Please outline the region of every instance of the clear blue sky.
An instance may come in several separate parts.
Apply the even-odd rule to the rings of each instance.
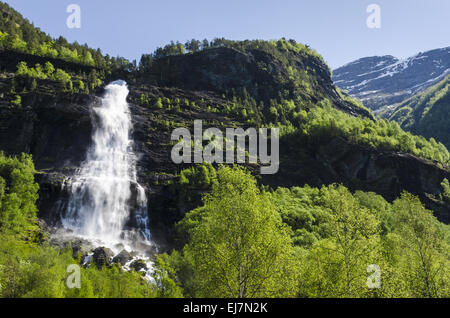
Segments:
[[[103,52],[115,56],[120,55],[130,59],[139,59],[142,53],[152,53],[156,47],[164,45],[172,40],[183,42],[188,39],[194,38],[198,39],[220,37],[235,40],[293,38],[298,42],[305,43],[316,49],[322,55],[333,69],[360,57],[389,54],[399,57],[408,57],[419,52],[450,45],[450,0],[264,0],[114,0],[3,0],[20,12],[37,26],[54,37],[62,35],[70,41],[77,41],[95,48],[100,47]],[[67,6],[73,3],[81,6],[82,29],[70,29],[66,27]],[[366,27],[367,7],[371,3],[380,4],[382,21],[381,29],[370,29]]]

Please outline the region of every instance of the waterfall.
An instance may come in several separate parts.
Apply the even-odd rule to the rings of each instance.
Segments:
[[[116,81],[106,86],[104,96],[99,106],[93,107],[94,121],[93,142],[86,159],[69,182],[69,189],[70,197],[62,221],[64,227],[72,230],[77,234],[99,240],[109,245],[121,243],[131,239],[127,224],[131,224],[141,232],[144,240],[150,240],[150,233],[148,229],[147,210],[147,201],[144,189],[137,181],[136,164],[136,157],[133,151],[133,142],[131,138],[132,125],[129,107],[126,99],[129,92],[127,85],[124,81]]]

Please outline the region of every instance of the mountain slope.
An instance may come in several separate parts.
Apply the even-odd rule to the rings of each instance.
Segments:
[[[424,52],[403,60],[400,60],[392,56],[379,56],[363,58],[343,66],[333,71],[333,79],[335,84],[341,88],[347,90],[349,94],[359,99],[368,107],[374,110],[378,109],[383,106],[395,104],[400,102],[436,83],[443,79],[448,74],[450,74],[450,47],[449,47]]]
[[[445,144],[447,148],[450,148],[450,76],[447,76],[444,80],[432,86],[423,92],[417,94],[403,102],[397,105],[393,105],[380,114],[383,117],[398,122],[402,128],[413,133],[422,135],[428,138],[432,137]]]

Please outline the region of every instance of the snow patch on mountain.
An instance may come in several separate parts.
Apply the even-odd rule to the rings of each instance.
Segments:
[[[450,73],[450,46],[445,48],[433,50],[427,52],[419,53],[411,57],[400,59],[394,57],[390,55],[369,57],[363,58],[349,63],[333,71],[333,79],[335,84],[346,91],[351,95],[365,101],[365,105],[373,109],[399,102],[417,92],[427,88],[440,80]]]

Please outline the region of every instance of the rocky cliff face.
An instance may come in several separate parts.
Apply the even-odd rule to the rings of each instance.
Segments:
[[[340,98],[332,81],[330,71],[325,63],[315,55],[302,53],[286,52],[279,56],[270,52],[270,50],[251,49],[244,51],[225,47],[203,51],[193,54],[166,57],[155,63],[151,73],[154,85],[165,87],[174,87],[192,91],[208,91],[220,94],[228,94],[234,91],[240,93],[245,88],[248,94],[256,100],[266,102],[272,99],[277,99],[281,95],[285,98],[293,99],[297,97],[316,103],[325,97],[330,99],[335,107],[350,114],[371,117],[368,111]]]
[[[357,60],[341,67],[333,71],[333,80],[336,85],[346,90],[353,96],[358,98],[368,107],[375,110],[383,106],[395,104],[400,102],[436,83],[443,79],[446,75],[450,74],[450,47],[420,53],[410,58],[401,60],[391,56],[382,56],[368,57]]]
[[[32,154],[38,173],[36,177],[41,186],[40,196],[41,216],[49,218],[54,203],[61,194],[61,185],[66,175],[70,175],[86,157],[86,153],[91,141],[92,122],[90,108],[97,100],[96,95],[55,93],[59,88],[56,83],[49,81],[42,81],[36,91],[21,94],[22,100],[22,105],[20,109],[11,106],[8,100],[0,98],[0,149],[6,153],[12,155],[24,152]],[[0,86],[9,87],[13,77],[7,77],[0,80]]]

